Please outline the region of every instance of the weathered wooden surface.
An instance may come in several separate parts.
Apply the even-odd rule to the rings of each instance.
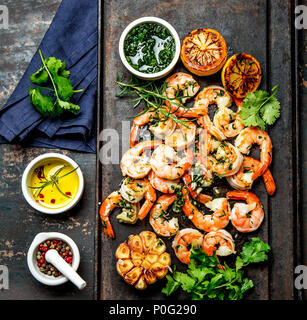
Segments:
[[[274,145],[274,155],[275,159],[274,163],[273,172],[278,189],[276,196],[270,199],[269,206],[271,213],[269,231],[271,243],[273,250],[273,256],[270,273],[271,289],[271,299],[293,299],[295,295],[293,275],[293,266],[296,266],[296,260],[295,251],[296,241],[294,238],[296,235],[295,225],[296,221],[296,214],[295,210],[296,202],[295,161],[295,152],[296,140],[294,124],[295,126],[295,75],[291,58],[294,59],[294,49],[291,37],[292,26],[291,19],[295,8],[291,5],[291,1],[278,1],[278,5],[274,3],[270,5],[269,16],[270,20],[268,60],[269,70],[267,76],[268,86],[271,88],[277,84],[281,86],[279,96],[282,108],[281,118],[270,132]],[[283,40],[279,37],[283,34]]]
[[[8,7],[9,15],[9,29],[0,29],[0,108],[3,106],[9,96],[12,92],[22,76],[48,28],[61,1],[61,0],[40,1],[33,0],[17,1],[9,0],[2,3]]]
[[[96,178],[95,168],[96,156],[92,155],[53,149],[25,148],[14,145],[0,145],[0,166],[1,170],[0,185],[0,265],[6,265],[9,270],[9,290],[0,290],[0,299],[95,299],[96,295],[95,240]],[[85,177],[85,193],[80,203],[69,213],[56,216],[49,216],[36,212],[26,203],[21,192],[21,178],[23,171],[28,163],[37,156],[43,153],[52,151],[66,154],[72,158],[80,165]],[[42,1],[26,0],[24,1],[6,1],[9,11],[9,30],[0,30],[0,105],[1,108],[17,84],[41,41],[61,1],[60,0]],[[81,261],[78,271],[87,282],[87,287],[82,291],[77,290],[70,282],[54,288],[43,285],[33,278],[28,269],[26,259],[27,250],[36,234],[44,231],[56,231],[65,233],[73,239],[80,249]]]
[[[163,1],[153,0],[148,7],[141,1],[112,0],[104,2],[103,19],[103,47],[102,60],[104,64],[102,69],[103,91],[103,109],[101,127],[112,128],[121,133],[123,121],[135,113],[125,100],[114,98],[116,90],[114,83],[117,72],[128,75],[120,60],[117,48],[120,35],[126,25],[135,19],[144,16],[157,16],[168,20],[178,32],[181,39],[191,30],[202,27],[209,27],[220,31],[229,46],[229,55],[239,52],[246,52],[255,56],[260,62],[264,76],[261,85],[262,89],[269,90],[276,84],[280,85],[278,96],[282,105],[281,119],[270,131],[274,145],[272,171],[277,183],[277,194],[269,199],[262,183],[257,181],[252,189],[260,198],[264,206],[265,218],[261,228],[250,236],[258,236],[272,245],[272,255],[270,263],[250,268],[248,273],[256,286],[246,298],[251,299],[293,299],[297,296],[293,286],[293,269],[296,264],[296,233],[294,229],[296,221],[296,189],[295,156],[296,152],[295,133],[292,129],[295,124],[295,100],[293,96],[291,73],[293,69],[292,29],[291,18],[294,2],[281,0],[277,1],[267,1],[263,0],[253,1],[234,0],[226,1],[217,0],[207,1]],[[145,229],[152,230],[147,221],[138,222],[135,226],[116,223],[115,212],[111,218],[117,238],[109,241],[103,233],[101,237],[101,281],[100,299],[165,299],[160,292],[165,282],[160,282],[144,292],[138,292],[124,282],[116,273],[114,253],[118,244],[126,240],[129,234],[136,234]],[[101,200],[105,199],[110,192],[119,188],[122,177],[119,166],[107,164],[100,168],[102,189]],[[202,87],[209,84],[220,84],[220,74],[207,78],[197,79]],[[173,263],[183,268],[173,254]],[[176,70],[185,70],[180,61]],[[239,242],[249,237],[239,235]],[[169,250],[171,241],[166,239]],[[185,297],[174,295],[174,299]],[[233,228],[227,227],[234,234]],[[128,149],[125,144],[122,149]]]
[[[298,91],[299,105],[300,127],[300,132],[301,136],[300,143],[300,153],[299,162],[300,166],[301,186],[300,194],[301,200],[301,208],[300,206],[301,213],[300,222],[301,244],[302,264],[307,265],[307,132],[306,128],[307,118],[306,108],[307,104],[307,30],[301,29],[303,30],[298,31],[298,64],[297,68],[299,84]],[[302,0],[298,3],[307,6],[307,0]],[[306,290],[303,290],[304,295],[304,299],[307,299]]]

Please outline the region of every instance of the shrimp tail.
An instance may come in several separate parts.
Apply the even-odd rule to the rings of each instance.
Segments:
[[[247,191],[234,190],[234,191],[227,192],[226,196],[227,196],[228,199],[237,200],[246,200],[251,193]]]
[[[140,210],[138,216],[139,219],[141,220],[145,219],[145,218],[150,211],[156,200],[156,193],[154,188],[149,184],[148,185],[148,190],[145,194],[145,201]]]
[[[99,211],[99,215],[100,215],[103,227],[103,229],[106,234],[109,238],[114,239],[115,237],[114,231],[113,229],[108,215],[110,212],[107,208],[106,203],[105,205],[105,201],[101,206]],[[108,212],[108,214],[105,213]]]
[[[260,165],[258,169],[256,170],[255,171],[252,178],[254,179],[252,180],[256,180],[259,177],[263,175],[264,173],[268,168],[268,166],[264,164],[265,165]]]
[[[208,115],[203,115],[205,116],[199,117],[197,121],[200,126],[202,129],[206,130],[217,139],[220,141],[225,140],[226,138],[226,137],[222,132],[221,130],[216,127],[212,124],[210,119]]]
[[[263,177],[264,182],[267,192],[270,196],[274,195],[274,194],[276,190],[276,185],[273,177],[269,169],[267,169],[264,173],[262,177]]]
[[[119,202],[122,198],[119,191],[115,191],[109,195],[101,205],[100,210],[99,208],[99,213],[102,223],[104,231],[108,237],[113,238],[111,239],[115,238],[114,232],[110,221],[109,216],[113,210],[117,207]]]
[[[228,199],[237,200],[244,200],[248,203],[251,203],[256,202],[262,209],[262,205],[258,197],[253,193],[248,191],[235,190],[233,191],[227,192],[226,196],[227,196]]]
[[[208,195],[203,194],[199,194],[197,199],[200,203],[205,204],[208,202],[210,202],[212,199],[212,197]]]
[[[114,239],[115,237],[114,231],[110,222],[108,218],[107,220],[104,220],[104,222],[106,226],[105,228],[104,226],[104,230],[106,234],[109,238]]]
[[[133,148],[136,144],[138,139],[140,128],[141,127],[135,124],[133,124],[130,134],[130,148]]]

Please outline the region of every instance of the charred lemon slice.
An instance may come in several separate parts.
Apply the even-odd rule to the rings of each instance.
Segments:
[[[251,55],[244,53],[240,53],[235,55],[228,59],[222,71],[222,82],[225,89],[238,99],[242,99],[246,97],[247,93],[256,91],[261,81],[261,68],[259,62]]]
[[[198,29],[189,33],[185,38],[182,43],[181,50],[181,59],[186,68],[191,72],[197,75],[202,76],[208,76],[213,74],[217,72],[222,68],[226,61],[227,57],[227,46],[225,41],[221,34],[215,30],[211,29]]]
[[[137,235],[130,235],[128,241],[128,242],[121,243],[117,249],[115,254],[117,262],[116,267],[118,274],[123,278],[126,283],[133,285],[136,289],[143,290],[147,288],[147,286],[166,276],[171,264],[171,258],[170,254],[166,252],[166,247],[163,241],[157,237],[155,233],[148,231],[144,231]]]

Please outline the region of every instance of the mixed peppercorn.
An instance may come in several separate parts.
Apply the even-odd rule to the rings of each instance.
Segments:
[[[36,255],[37,262],[37,266],[38,266],[40,271],[45,274],[51,276],[57,277],[61,275],[61,274],[52,264],[48,263],[45,259],[45,255],[48,250],[53,249],[57,250],[59,254],[68,264],[72,265],[73,255],[70,247],[66,242],[59,240],[55,239],[53,240],[48,240],[42,243],[38,246],[37,257]]]

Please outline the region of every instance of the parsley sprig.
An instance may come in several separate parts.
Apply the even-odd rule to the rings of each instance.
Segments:
[[[205,252],[200,249],[192,249],[191,260],[186,273],[180,272],[175,270],[172,276],[167,275],[167,284],[161,291],[168,296],[180,288],[188,293],[192,300],[241,300],[246,292],[253,287],[253,281],[245,277],[243,268],[252,263],[264,262],[268,258],[267,254],[270,250],[270,246],[262,241],[258,238],[252,238],[250,242],[245,243],[241,253],[236,259],[234,268],[229,267],[226,263],[221,264],[216,255],[208,256]]]
[[[274,124],[276,120],[280,117],[280,103],[276,97],[279,87],[277,84],[272,90],[271,96],[268,92],[262,90],[258,90],[253,93],[248,93],[244,101],[242,108],[239,113],[239,115],[241,118],[241,122],[246,126],[254,126],[259,127],[263,130],[265,130],[266,125],[270,125]]]
[[[51,83],[53,88],[39,86],[34,88],[30,87],[29,92],[31,104],[44,116],[54,115],[58,116],[65,112],[70,112],[76,115],[80,110],[80,106],[71,102],[70,99],[74,93],[84,91],[82,90],[74,90],[69,79],[70,75],[70,71],[66,70],[66,63],[54,57],[49,57],[44,60],[41,50],[39,50],[39,54],[42,61],[42,67],[36,72],[30,75],[30,80],[34,83],[39,85]],[[54,96],[44,95],[42,93],[42,89],[54,92]]]

